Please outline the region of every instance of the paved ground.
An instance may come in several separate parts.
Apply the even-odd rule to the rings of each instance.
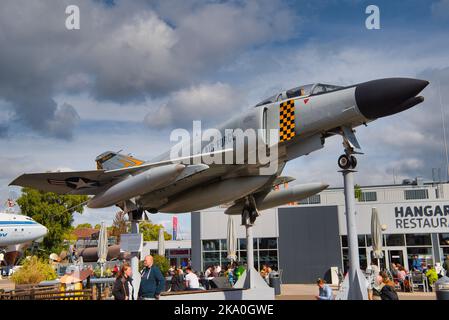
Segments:
[[[0,290],[10,290],[15,288],[15,286],[13,282],[9,280],[5,279],[0,279]]]
[[[276,297],[277,300],[315,300],[315,297],[318,293],[318,288],[316,285],[300,284],[286,284],[281,286],[281,295]],[[435,293],[426,293],[422,292],[408,293],[398,292],[399,300],[435,300]],[[331,286],[335,294],[338,290],[337,286]]]
[[[318,289],[316,285],[294,284],[286,284],[281,286],[281,295],[276,297],[277,300],[315,300],[315,297],[318,293]],[[409,293],[405,293],[399,292],[398,294],[400,300],[435,300],[435,293],[425,293],[421,292]],[[4,279],[0,279],[0,290],[14,289],[14,283],[9,280]],[[338,290],[337,286],[331,286],[335,294]]]

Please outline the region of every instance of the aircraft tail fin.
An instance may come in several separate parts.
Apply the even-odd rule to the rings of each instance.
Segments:
[[[130,155],[124,155],[117,152],[107,151],[97,156],[95,160],[97,165],[97,169],[111,170],[124,168],[137,166],[141,165],[145,163],[145,161],[135,158]]]

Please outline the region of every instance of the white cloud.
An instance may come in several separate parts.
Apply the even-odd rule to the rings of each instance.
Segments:
[[[244,105],[244,101],[241,93],[227,84],[218,82],[213,84],[203,84],[178,91],[170,95],[168,101],[155,110],[147,114],[144,121],[147,126],[151,128],[159,128],[168,126],[172,127],[183,127],[187,129],[191,128],[193,120],[202,120],[205,122],[215,122],[218,118],[222,121],[228,119],[234,112],[238,112]]]

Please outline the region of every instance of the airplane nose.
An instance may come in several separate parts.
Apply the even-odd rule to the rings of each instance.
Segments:
[[[386,78],[367,82],[356,85],[355,96],[357,105],[361,113],[368,119],[375,119],[391,115],[408,109],[424,101],[424,97],[416,97],[429,83],[428,81],[408,78]]]
[[[41,230],[42,236],[41,234],[42,237],[47,235],[48,231],[48,229],[44,226],[42,226]]]

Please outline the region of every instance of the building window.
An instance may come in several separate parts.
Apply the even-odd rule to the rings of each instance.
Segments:
[[[241,250],[247,250],[247,246],[246,239],[244,238],[240,238],[242,239],[238,239],[239,243],[239,245],[238,249]],[[253,241],[253,249],[256,250],[257,250],[257,238],[254,238]]]
[[[365,235],[358,235],[358,246],[360,247],[364,247],[369,246],[371,245],[368,245],[365,239]],[[341,238],[342,247],[348,247],[348,240],[346,235],[342,235]]]
[[[342,246],[343,248],[347,248],[348,246],[348,242],[347,237],[348,236],[345,235],[341,236],[341,240]]]
[[[220,250],[225,251],[227,251],[227,240],[225,239],[221,239],[220,242]]]
[[[427,189],[413,189],[409,190],[404,190],[404,195],[406,200],[424,199],[428,199],[429,198]]]
[[[359,201],[364,202],[377,201],[377,192],[361,192],[361,194],[359,200]]]
[[[406,242],[407,246],[430,246],[432,245],[431,236],[430,234],[406,234]]]
[[[358,235],[358,246],[361,247],[366,247],[365,239],[365,235]]]
[[[449,246],[449,233],[440,233],[439,236],[439,241],[440,245],[445,246]]]
[[[385,235],[386,239],[386,245],[389,246],[405,246],[405,243],[404,234],[387,234]]]
[[[218,251],[219,249],[219,240],[203,240],[203,251]]]
[[[417,256],[421,259],[423,266],[429,265],[433,265],[433,259],[432,248],[430,247],[408,247],[407,250],[407,256],[409,268],[411,269],[413,264],[413,260],[415,255]]]
[[[271,268],[276,270],[278,268],[277,263],[278,265],[278,255],[277,250],[260,250],[259,253],[259,257],[260,269],[261,269],[264,264],[269,265]]]
[[[272,269],[277,270],[278,266],[278,249],[277,238],[254,238],[254,267],[259,270],[261,269],[263,264],[268,264]],[[202,243],[203,250],[202,255],[203,261],[202,270],[211,265],[221,265],[224,269],[231,261],[227,257],[226,239],[218,239],[216,240],[203,240]],[[241,263],[246,263],[247,259],[247,252],[246,239],[238,239],[237,257],[237,261]]]
[[[204,266],[216,265],[220,265],[220,256],[219,252],[204,252],[203,255],[203,260]],[[203,270],[205,269],[204,267]]]
[[[311,204],[320,204],[321,202],[321,198],[319,194],[316,194],[300,201],[298,202],[301,204],[306,204],[304,205]]]
[[[259,241],[259,248],[260,250],[265,249],[277,249],[277,239],[275,238],[260,238]]]
[[[360,268],[362,269],[366,269],[367,267],[367,261],[366,248],[359,248],[359,260]],[[348,271],[349,261],[349,253],[347,248],[344,248],[343,250],[342,248],[343,265],[343,269],[345,273]]]

